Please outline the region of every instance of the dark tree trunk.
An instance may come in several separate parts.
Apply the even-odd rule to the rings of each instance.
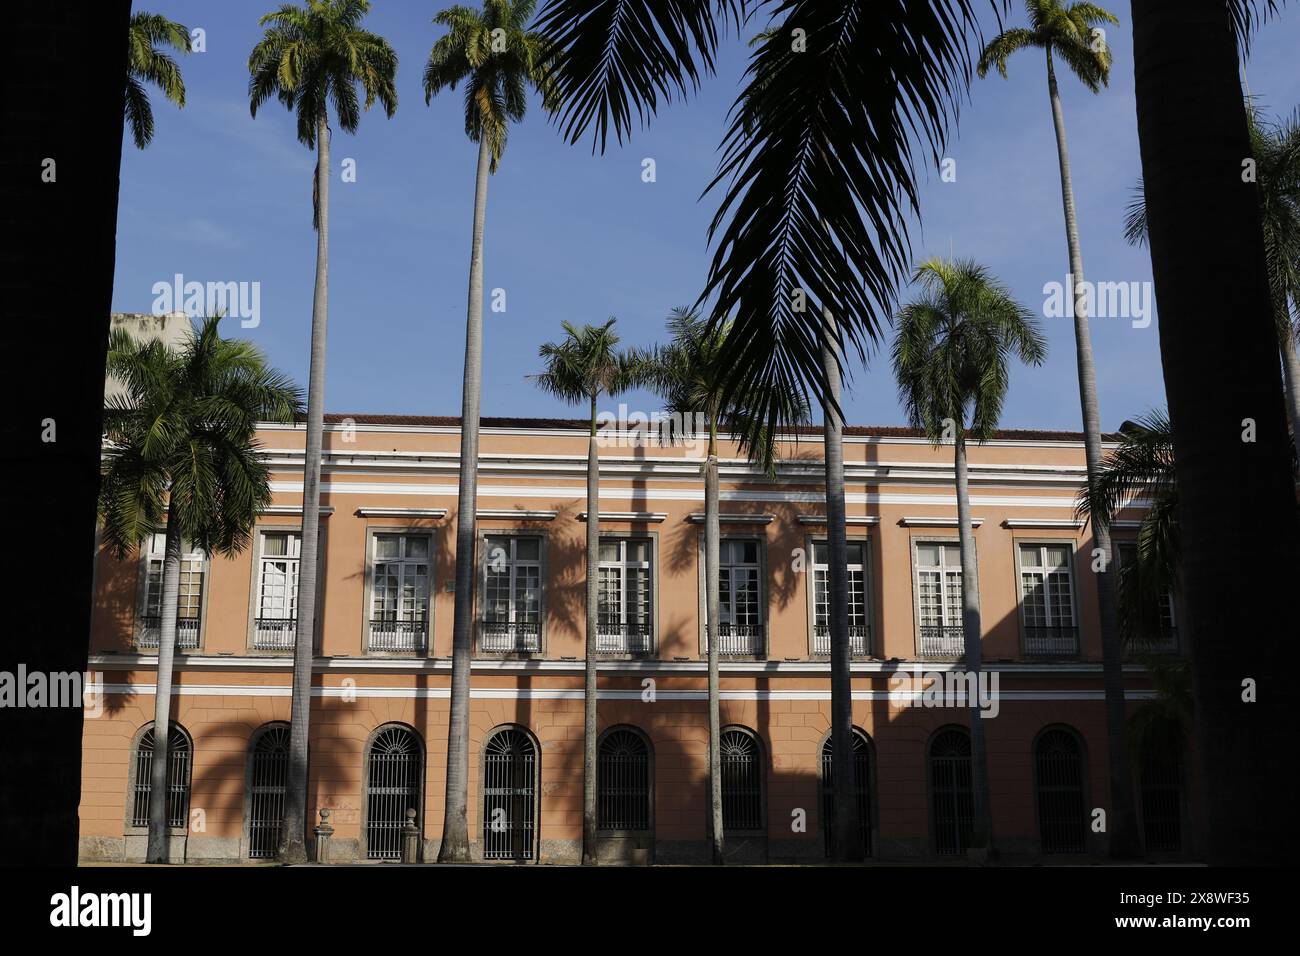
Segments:
[[[0,646],[0,671],[84,672],[87,667],[106,352],[114,265],[119,170],[122,146],[128,2],[42,3],[29,1],[7,5],[0,46],[9,69],[0,111],[5,146],[0,151],[0,228],[8,239],[0,266],[0,352],[8,372],[0,377],[5,414],[0,421],[0,505],[16,541],[54,540],[69,557],[56,576],[32,575],[28,552],[8,547],[0,570],[7,582],[23,582],[23,600],[8,598]],[[78,707],[5,708],[0,716],[0,864],[72,864],[77,859],[83,713]],[[54,182],[43,181],[46,160],[54,160]],[[35,605],[55,611],[34,619],[26,612]],[[64,318],[57,331],[49,322],[55,312]]]
[[[1132,3],[1137,112],[1153,270],[1158,301],[1161,355],[1172,427],[1182,535],[1182,570],[1194,674],[1196,734],[1201,762],[1206,854],[1211,864],[1281,864],[1295,861],[1296,839],[1288,774],[1296,719],[1285,682],[1295,626],[1287,600],[1300,580],[1300,533],[1265,261],[1261,222],[1254,187],[1242,179],[1242,163],[1250,151],[1237,54],[1227,4],[1178,0],[1136,0]],[[1245,681],[1257,684],[1257,703],[1243,701]],[[1253,440],[1243,439],[1247,418],[1254,424]]]

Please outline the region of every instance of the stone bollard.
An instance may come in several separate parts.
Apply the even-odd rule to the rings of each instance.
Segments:
[[[314,830],[314,855],[313,859],[315,863],[324,864],[329,862],[329,851],[330,839],[334,831],[328,820],[331,814],[331,810],[323,807],[320,811],[320,823]]]
[[[419,832],[415,824],[416,810],[409,807],[406,813],[407,820],[403,829],[403,842],[402,863],[418,863]]]

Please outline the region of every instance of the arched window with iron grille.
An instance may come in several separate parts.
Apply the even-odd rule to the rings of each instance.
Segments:
[[[755,735],[747,729],[733,727],[722,730],[720,741],[723,822],[724,832],[765,832],[764,807],[764,763],[762,747]]]
[[[970,734],[962,727],[949,727],[941,730],[932,738],[929,749],[929,767],[933,840],[936,852],[942,855],[958,855],[964,853],[970,842],[973,817],[973,802]]]
[[[1177,853],[1182,851],[1183,781],[1183,767],[1180,748],[1176,746],[1149,746],[1144,748],[1140,771],[1141,809],[1145,848],[1148,853]]]
[[[609,831],[647,831],[651,829],[652,778],[650,745],[639,731],[628,727],[615,727],[607,730],[601,737],[598,748],[597,781],[598,829]]]
[[[402,856],[402,840],[408,809],[415,809],[418,826],[422,808],[423,750],[419,737],[412,729],[401,725],[389,725],[379,729],[371,740],[366,757],[366,858],[382,860],[400,860]]]
[[[1085,764],[1082,744],[1077,734],[1067,727],[1049,727],[1039,734],[1034,745],[1034,763],[1036,802],[1042,853],[1084,853],[1087,833],[1087,810],[1085,802]]]
[[[247,825],[248,859],[267,859],[275,857],[282,832],[290,733],[287,723],[268,724],[254,733],[250,749],[248,779]]]
[[[166,778],[167,794],[167,826],[173,829],[182,829],[187,826],[192,772],[192,744],[190,736],[179,724],[172,722],[168,728],[168,765]],[[131,826],[146,829],[149,824],[149,806],[151,790],[151,775],[154,752],[154,731],[151,723],[139,736],[134,753],[134,770]]]
[[[537,777],[538,771],[537,748],[530,735],[521,728],[508,727],[495,731],[486,741],[484,753],[483,853],[485,859],[526,861],[534,858],[537,818]]]
[[[855,726],[852,733],[853,743],[854,789],[856,799],[860,838],[866,855],[871,855],[871,844],[870,776],[871,772],[870,742],[865,733]],[[830,853],[833,834],[834,806],[833,746],[832,735],[827,735],[821,750],[822,826],[826,853]]]

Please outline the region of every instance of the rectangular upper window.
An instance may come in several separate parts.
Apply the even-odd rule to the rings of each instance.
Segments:
[[[866,592],[866,573],[867,551],[866,541],[847,541],[848,601],[848,618],[851,655],[864,657],[869,651],[869,621]],[[817,540],[812,547],[813,560],[814,654],[829,655],[831,651],[829,604],[829,543]]]
[[[1159,598],[1159,631],[1155,634],[1145,634],[1129,639],[1132,650],[1160,653],[1170,653],[1177,650],[1177,627],[1173,595],[1171,591],[1167,590]],[[1135,541],[1117,542],[1118,573],[1123,575],[1126,569],[1135,567],[1137,559],[1137,546]]]
[[[259,535],[253,648],[263,650],[287,650],[293,648],[296,636],[298,583],[300,560],[301,538],[299,532],[281,531],[261,531]]]
[[[479,651],[486,653],[541,653],[542,541],[538,536],[488,535],[485,540],[485,577]]]
[[[959,657],[964,654],[962,576],[959,544],[955,542],[917,542],[914,550],[919,654],[924,657]]]
[[[726,656],[759,657],[765,655],[765,593],[762,554],[762,542],[756,539],[728,539],[721,540],[719,550],[719,655]],[[707,602],[706,598],[703,618],[705,622],[703,652],[708,653]]]
[[[179,578],[176,630],[176,648],[181,649],[197,649],[199,644],[207,559],[203,551],[188,541],[183,541]],[[137,643],[141,648],[158,648],[160,637],[163,563],[165,554],[166,534],[161,530],[150,536],[145,557],[145,582],[142,611],[139,621]]]
[[[599,653],[612,654],[650,653],[653,641],[653,545],[651,539],[642,537],[602,537],[599,544],[597,649]]]
[[[368,650],[373,651],[396,652],[415,652],[426,650],[429,620],[431,537],[426,533],[377,532],[371,535],[371,584]]]
[[[1075,620],[1072,581],[1073,543],[1021,543],[1017,545],[1025,654],[1037,656],[1072,656],[1078,653],[1077,629]]]

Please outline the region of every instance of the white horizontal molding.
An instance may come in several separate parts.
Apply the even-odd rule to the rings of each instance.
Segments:
[[[362,517],[422,518],[437,519],[443,518],[448,514],[447,509],[439,508],[408,508],[386,507],[361,507],[356,509],[356,515]]]
[[[1140,528],[1142,523],[1140,520],[1135,520],[1126,519],[1122,520],[1113,520],[1109,523],[1109,527],[1115,529],[1128,530]]]
[[[764,525],[772,523],[776,515],[769,514],[719,513],[719,522],[725,524],[759,524]],[[687,521],[696,524],[703,524],[706,519],[706,514],[702,512],[695,512],[687,515]]]
[[[906,527],[956,527],[959,519],[955,516],[950,517],[944,516],[905,516],[899,519],[899,524]],[[972,527],[980,527],[986,520],[981,517],[972,517],[970,520]]]
[[[272,504],[263,509],[261,514],[266,515],[302,515],[303,511],[303,506],[299,504]],[[333,506],[322,505],[318,507],[320,516],[327,516],[333,514],[335,510]]]
[[[598,513],[598,521],[623,521],[637,523],[656,523],[663,522],[668,515],[663,512],[629,511],[623,512],[610,511]],[[583,511],[578,513],[577,520],[585,522],[588,518],[588,512]]]
[[[879,516],[845,516],[845,525],[854,526],[862,526],[877,525],[881,522]],[[799,515],[798,520],[800,524],[815,525],[827,525],[827,515]]]
[[[1061,529],[1078,530],[1082,529],[1084,522],[1079,519],[1046,519],[1024,518],[1007,518],[1002,522],[1002,526],[1009,529]]]
[[[476,511],[476,519],[491,519],[545,521],[555,520],[559,512],[552,510],[500,509],[481,509]]]

